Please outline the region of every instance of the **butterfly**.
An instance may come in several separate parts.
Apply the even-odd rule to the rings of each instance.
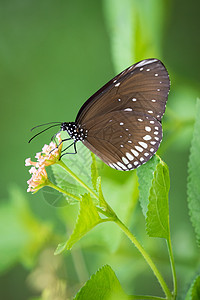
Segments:
[[[153,58],[143,60],[134,64],[120,73],[102,87],[85,102],[80,109],[74,122],[54,122],[58,125],[53,125],[39,133],[39,134],[54,126],[60,125],[60,131],[67,131],[73,142],[75,153],[77,153],[76,144],[79,140],[106,164],[115,169],[123,171],[128,171],[134,169],[147,162],[157,151],[161,142],[163,134],[162,129],[161,120],[165,111],[166,104],[170,88],[170,84],[169,75],[163,63],[157,59]]]

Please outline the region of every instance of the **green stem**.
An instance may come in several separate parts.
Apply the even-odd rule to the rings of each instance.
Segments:
[[[132,242],[142,255],[146,261],[148,265],[149,265],[153,272],[160,284],[168,300],[171,299],[172,299],[172,295],[167,285],[162,276],[155,265],[152,260],[149,256],[148,254],[140,244],[135,237],[129,230],[119,219],[115,219],[114,221],[123,231]]]
[[[78,197],[66,191],[52,183],[50,180],[48,180],[47,185],[48,186],[60,192],[61,193],[65,194],[70,197],[78,201],[82,200]]]
[[[56,163],[58,164],[70,174],[77,182],[81,185],[91,194],[97,199],[98,199],[98,197],[93,190],[86,185],[77,175],[68,168],[62,160],[60,160]]]
[[[177,279],[176,275],[175,266],[174,258],[172,248],[171,242],[171,238],[169,236],[169,240],[168,238],[167,243],[169,254],[171,266],[173,279],[174,291],[174,299],[176,299],[177,293]]]

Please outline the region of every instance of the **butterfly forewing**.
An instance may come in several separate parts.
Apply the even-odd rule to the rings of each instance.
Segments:
[[[162,138],[162,128],[160,122],[151,116],[139,113],[127,111],[118,111],[114,112],[111,112],[107,114],[99,116],[95,119],[88,120],[88,137],[83,142],[88,148],[98,156],[107,164],[113,168],[126,171],[133,169],[148,161],[157,150]]]
[[[86,101],[78,113],[76,120],[77,123],[83,124],[91,118],[94,118],[98,115],[104,114],[116,110],[122,110],[127,108],[131,108],[135,111],[148,114],[160,120],[165,110],[165,106],[169,90],[170,85],[168,73],[163,64],[158,59],[148,59],[133,65],[122,72],[111,80]]]

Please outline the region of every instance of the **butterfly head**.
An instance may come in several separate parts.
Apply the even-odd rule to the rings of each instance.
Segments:
[[[80,125],[75,122],[63,122],[61,125],[61,131],[67,131],[70,137],[76,141],[80,141],[79,140],[83,141],[87,136],[87,130],[86,130]]]

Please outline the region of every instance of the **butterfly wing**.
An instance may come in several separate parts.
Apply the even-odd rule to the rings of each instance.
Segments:
[[[120,170],[131,170],[148,161],[157,150],[162,139],[162,127],[160,122],[164,113],[170,86],[169,76],[165,67],[162,62],[156,59],[149,59],[138,62],[122,72],[111,80],[86,101],[81,108],[75,121],[77,125],[82,127],[88,132],[83,142],[89,149],[103,160],[107,164],[113,168]]]
[[[162,128],[161,123],[151,116],[140,113],[138,113],[127,111],[117,111],[96,117],[96,120],[92,119],[87,123],[88,132],[88,136],[83,142],[87,147],[108,165],[113,168],[126,171],[134,169],[149,160],[157,150],[162,139]]]
[[[160,121],[164,113],[170,86],[169,76],[167,70],[160,60],[154,59],[146,59],[135,64],[125,70],[116,76],[105,85],[86,101],[80,109],[76,119],[76,123],[83,124],[91,119],[109,112],[123,110],[129,108],[133,109],[135,112],[139,112],[150,115]]]

